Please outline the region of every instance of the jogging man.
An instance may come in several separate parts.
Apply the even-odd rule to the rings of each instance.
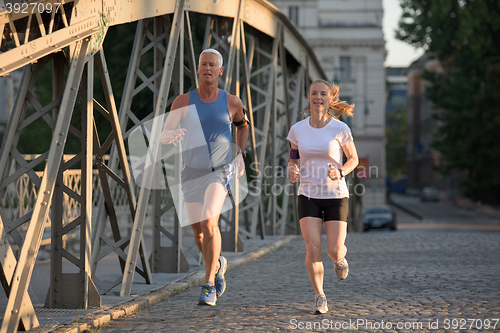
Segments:
[[[221,55],[216,49],[206,49],[200,54],[198,67],[199,81],[199,88],[177,97],[173,103],[161,136],[161,144],[181,144],[184,163],[181,175],[182,188],[187,214],[193,229],[196,244],[203,255],[205,263],[205,281],[202,286],[202,291],[197,304],[215,306],[217,298],[224,293],[226,286],[224,275],[228,262],[221,254],[221,235],[218,224],[220,213],[234,175],[241,177],[244,173],[245,148],[248,136],[248,120],[244,112],[242,102],[238,97],[218,88],[218,79],[223,73],[223,60]],[[231,144],[232,140],[231,127],[232,121],[237,128],[236,143],[239,149],[235,162],[231,163]]]

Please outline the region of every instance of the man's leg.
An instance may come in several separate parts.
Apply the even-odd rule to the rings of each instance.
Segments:
[[[191,226],[193,230],[194,238],[196,244],[201,253],[203,253],[202,247],[203,241],[203,233],[200,222],[201,222],[201,213],[204,205],[200,202],[195,202],[193,203],[185,203],[187,213]]]
[[[219,183],[210,184],[205,193],[205,203],[204,203],[201,215],[202,220],[200,224],[203,236],[202,247],[202,252],[205,262],[205,281],[208,281],[214,284],[215,273],[219,265],[219,257],[221,250],[221,235],[218,224],[220,214],[227,192],[227,191],[223,185]]]

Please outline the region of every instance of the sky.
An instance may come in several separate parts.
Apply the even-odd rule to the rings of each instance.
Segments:
[[[386,48],[388,51],[384,65],[387,67],[407,67],[414,61],[420,57],[423,53],[422,49],[416,49],[412,46],[395,38],[394,35],[394,30],[397,28],[399,19],[402,13],[402,10],[399,4],[401,0],[383,0],[384,13],[383,26],[384,37],[386,41]]]

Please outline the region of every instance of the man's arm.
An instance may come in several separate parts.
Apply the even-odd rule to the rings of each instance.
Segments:
[[[189,105],[189,94],[183,94],[176,97],[171,107],[171,111],[169,112],[166,120],[164,126],[160,139],[162,144],[166,145],[171,143],[175,145],[182,140],[182,138],[186,130],[177,128],[179,124],[185,116]]]
[[[237,124],[246,119],[246,116],[243,110],[243,105],[240,99],[236,96],[228,94],[228,104],[230,113],[234,123]],[[244,121],[240,126],[236,125],[236,143],[239,147],[242,152],[245,151],[248,137],[249,130],[248,121]]]
[[[241,152],[245,152],[248,137],[249,129],[248,123],[249,122],[245,121],[246,117],[243,111],[243,105],[240,99],[236,96],[228,94],[228,109],[236,127],[236,143],[239,147]],[[240,177],[244,174],[245,166],[242,155],[238,153],[236,160],[237,166],[239,170],[238,177]]]

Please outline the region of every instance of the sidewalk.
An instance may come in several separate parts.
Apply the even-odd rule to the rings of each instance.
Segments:
[[[135,332],[147,333],[168,332],[293,332],[297,331],[422,332],[441,332],[445,331],[476,332],[481,328],[496,331],[500,330],[500,245],[498,232],[398,231],[375,231],[364,234],[348,234],[347,242],[350,270],[348,278],[342,282],[335,276],[332,263],[326,252],[326,244],[323,244],[323,259],[325,267],[324,291],[328,299],[329,312],[323,315],[311,315],[308,310],[312,305],[314,294],[304,265],[305,247],[302,239],[296,239],[269,254],[227,273],[227,290],[214,307],[195,305],[201,291],[198,285],[188,289],[146,309],[107,324],[100,332],[112,333]]]
[[[39,295],[30,295],[34,304],[36,314],[40,323],[39,327],[29,330],[34,333],[61,332],[87,332],[90,327],[104,325],[115,319],[128,315],[140,309],[145,308],[162,301],[175,294],[191,286],[201,284],[204,278],[204,266],[195,265],[191,264],[189,273],[153,273],[153,284],[146,284],[143,279],[136,272],[130,297],[118,297],[121,288],[121,284],[114,288],[106,295],[101,295],[102,303],[101,308],[93,308],[85,310],[73,309],[49,309],[43,307],[44,298]],[[266,236],[265,240],[257,239],[253,244],[248,240],[244,240],[245,246],[245,252],[235,253],[222,252],[228,260],[228,271],[245,264],[273,251],[299,236]],[[43,274],[34,272],[31,283],[37,283],[37,275]],[[115,264],[119,260],[114,260],[109,264]],[[45,295],[47,288],[42,288]],[[48,262],[42,264],[49,266]],[[39,270],[44,271],[43,267]]]
[[[500,216],[479,211],[469,210],[453,206],[452,203],[446,201],[432,202],[421,202],[420,198],[415,196],[396,194],[392,193],[390,199],[390,204],[412,216],[417,220],[414,223],[405,225],[398,225],[398,228],[415,228],[417,227],[430,229],[443,228],[447,228],[473,230],[488,230],[495,231],[500,230]]]

